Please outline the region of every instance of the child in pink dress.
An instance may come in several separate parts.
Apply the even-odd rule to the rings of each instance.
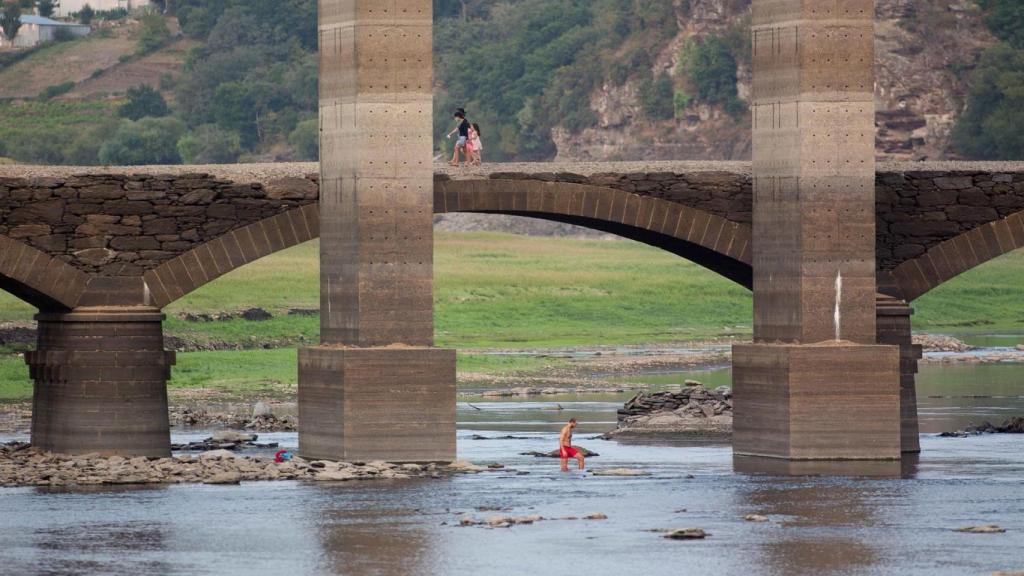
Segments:
[[[466,161],[467,165],[476,164],[475,158],[477,154],[475,144],[480,141],[473,125],[471,125],[468,132],[468,137],[465,146]]]
[[[469,151],[469,156],[472,163],[478,165],[482,164],[482,154],[483,148],[480,136],[481,136],[480,128],[477,123],[472,123],[467,146]]]

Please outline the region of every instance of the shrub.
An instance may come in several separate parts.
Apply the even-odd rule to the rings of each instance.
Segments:
[[[299,159],[312,161],[319,159],[319,119],[313,118],[299,122],[289,136],[289,142]]]
[[[214,125],[204,125],[199,127],[194,131],[182,137],[177,143],[177,149],[184,163],[189,164],[220,164],[236,162],[242,151],[241,140],[237,133]]]
[[[170,112],[167,103],[159,92],[147,84],[127,89],[127,100],[118,110],[118,115],[123,118],[137,120],[146,117],[158,117],[167,116]]]
[[[971,158],[989,160],[1018,160],[1024,157],[1024,132],[1020,128],[1024,123],[1024,51],[1017,50],[1006,44],[1000,44],[985,51],[970,81],[971,86],[966,110],[957,123],[952,136],[953,146],[959,152]]]
[[[144,118],[137,121],[123,119],[113,136],[102,145],[99,152],[99,159],[102,164],[112,165],[178,164],[182,160],[177,148],[177,143],[185,133],[185,126],[181,121],[171,117],[162,118]]]
[[[95,11],[89,4],[85,4],[82,8],[77,14],[77,18],[81,24],[89,25],[92,21],[95,16]]]
[[[1018,49],[1024,49],[1024,4],[1018,0],[979,0],[979,4],[988,12],[985,19],[987,25],[994,35]]]
[[[639,87],[638,94],[641,106],[646,116],[650,119],[655,121],[671,119],[675,117],[674,90],[671,78],[664,72],[655,77],[650,77],[644,80]]]
[[[90,79],[95,79],[100,77],[105,73],[105,69],[101,68],[96,68],[90,75]]]
[[[691,103],[691,97],[683,91],[676,91],[673,98],[674,108],[674,115],[676,119],[681,119],[685,117],[685,111]]]
[[[725,40],[716,34],[708,35],[702,42],[689,41],[685,44],[679,63],[678,72],[685,75],[696,92],[697,99],[709,103],[723,105],[728,113],[734,115],[742,114],[746,108],[744,103],[738,99],[737,84],[737,62]]]
[[[65,27],[61,27],[56,29],[54,33],[53,40],[55,42],[63,42],[72,41],[78,38],[69,30]]]
[[[75,82],[71,81],[68,81],[63,83],[47,87],[40,95],[40,99],[48,100],[71,91],[75,86]]]
[[[149,54],[156,51],[164,45],[170,37],[170,31],[162,15],[155,11],[151,11],[141,18],[142,28],[135,53],[140,56]]]

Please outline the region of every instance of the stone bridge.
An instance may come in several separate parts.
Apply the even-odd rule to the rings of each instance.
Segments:
[[[266,255],[319,237],[317,164],[223,166],[119,168],[0,167],[0,287],[49,313],[96,306],[147,306],[161,308],[226,273]],[[494,164],[472,169],[439,169],[435,174],[434,213],[474,212],[518,215],[574,224],[619,235],[673,252],[750,288],[752,283],[751,254],[752,177],[749,164],[733,162],[658,162],[654,163],[534,164]],[[879,165],[876,181],[876,245],[879,292],[909,302],[963,272],[1024,245],[1024,163],[895,163]],[[825,230],[822,243],[832,240]]]
[[[26,357],[36,384],[33,431],[37,444],[49,449],[111,449],[110,438],[122,434],[113,447],[125,453],[149,453],[166,438],[166,382],[175,355],[162,349],[162,308],[223,275],[257,259],[319,236],[319,188],[316,164],[277,164],[188,167],[105,168],[0,167],[0,287],[41,309],[39,346]],[[501,164],[469,169],[438,169],[434,177],[434,213],[471,212],[518,215],[580,225],[632,239],[675,253],[750,288],[752,284],[752,178],[749,164],[726,162],[685,163]],[[910,344],[910,302],[958,274],[1024,245],[1024,164],[1016,163],[881,164],[876,177],[877,323],[878,342],[901,346],[905,449],[915,450],[917,437],[914,377],[919,352]],[[378,233],[399,236],[406,233],[389,212],[408,209],[384,206],[380,217],[395,223]],[[831,243],[838,230],[821,230],[816,241]],[[99,430],[94,441],[81,441],[78,430]]]

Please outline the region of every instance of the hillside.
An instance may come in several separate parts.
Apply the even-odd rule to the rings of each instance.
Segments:
[[[488,160],[748,159],[750,155],[750,0],[435,0],[435,133],[441,155],[446,151],[451,109],[462,106],[482,125]],[[166,14],[140,13],[101,25],[90,38],[44,46],[20,61],[0,67],[0,154],[22,162],[65,164],[311,160],[317,156],[316,93],[316,0],[177,0]],[[955,158],[1008,159],[1024,158],[1024,136],[1016,129],[1024,101],[1015,83],[1024,73],[1024,50],[1015,33],[1024,27],[1024,13],[1015,8],[1017,0],[877,0],[877,147],[879,159],[910,160]],[[91,110],[91,122],[72,114],[75,131],[60,130],[69,107]]]

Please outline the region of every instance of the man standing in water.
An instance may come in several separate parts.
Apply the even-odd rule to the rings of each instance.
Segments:
[[[585,460],[583,454],[577,449],[572,446],[573,429],[577,426],[576,418],[572,418],[562,429],[560,433],[560,453],[561,467],[562,471],[568,471],[568,458],[576,458],[578,462],[578,466],[579,470],[585,470]]]

